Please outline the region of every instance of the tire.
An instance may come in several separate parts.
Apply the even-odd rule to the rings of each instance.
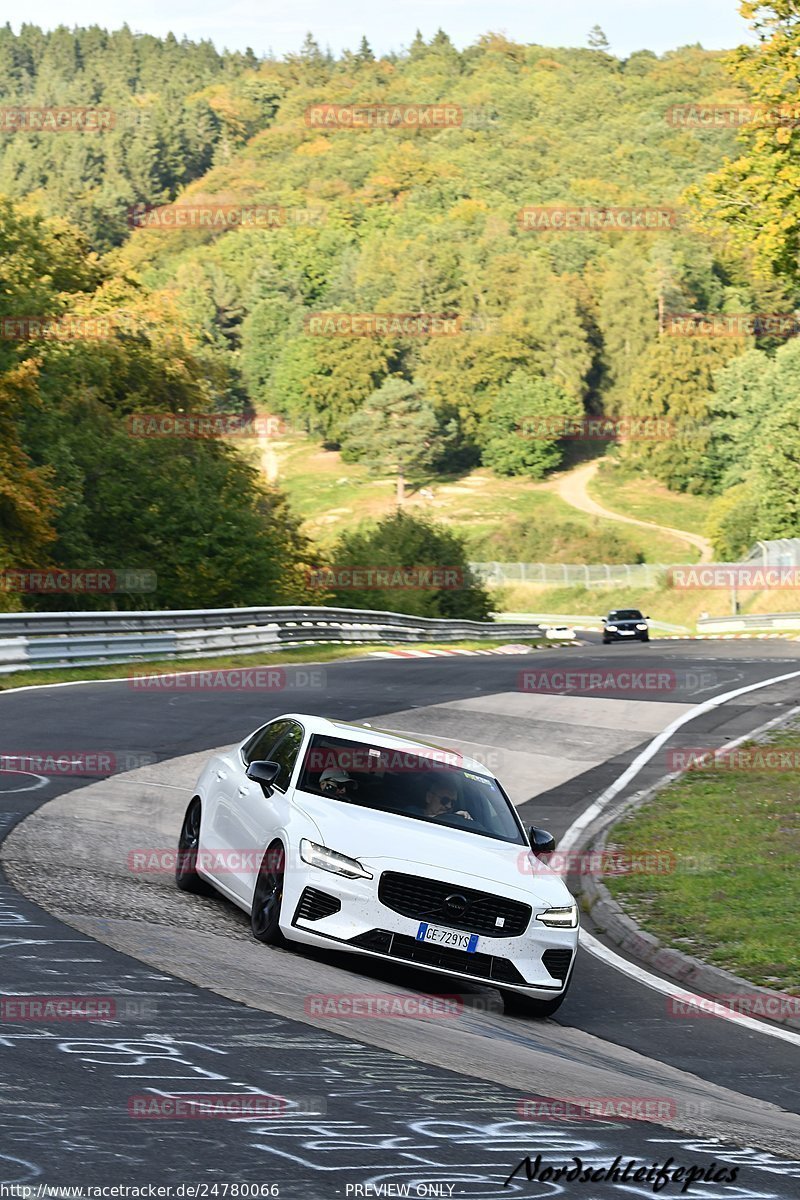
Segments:
[[[197,873],[196,865],[199,843],[202,807],[199,797],[194,797],[187,808],[179,838],[175,877],[176,886],[181,890],[192,894],[209,896],[215,894],[211,885]]]
[[[547,1000],[529,997],[519,993],[503,991],[504,1010],[507,1014],[534,1019],[544,1019],[550,1017],[560,1008],[568,992],[568,987],[557,997]]]
[[[283,893],[283,886],[285,867],[285,852],[281,843],[277,842],[268,848],[258,872],[251,911],[251,929],[255,939],[265,945],[280,946],[287,944],[279,926]]]
[[[611,644],[611,639],[603,638],[602,645],[607,645]]]

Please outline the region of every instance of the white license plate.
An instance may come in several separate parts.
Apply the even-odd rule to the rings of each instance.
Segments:
[[[634,631],[624,630],[621,631],[622,636],[634,636]]]
[[[478,936],[456,931],[422,922],[419,927],[416,936],[416,940],[461,950],[473,954],[477,949],[479,940]]]

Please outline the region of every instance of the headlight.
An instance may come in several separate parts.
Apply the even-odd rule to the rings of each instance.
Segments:
[[[636,628],[638,629],[636,630],[647,630],[648,627],[647,624],[641,623],[643,624],[637,624]]]
[[[550,928],[568,928],[573,929],[578,926],[578,908],[576,904],[564,907],[551,908],[537,915],[535,918]]]
[[[303,861],[320,869],[350,878],[360,878],[370,879],[374,877],[358,861],[343,854],[331,850],[303,838],[300,843],[300,856]]]
[[[617,626],[613,625],[607,625],[606,628],[608,631],[615,632],[617,631]]]

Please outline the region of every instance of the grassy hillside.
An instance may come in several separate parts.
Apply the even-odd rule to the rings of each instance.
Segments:
[[[699,534],[705,534],[712,501],[706,496],[673,492],[645,472],[637,472],[616,462],[608,462],[603,464],[589,487],[589,493],[607,509],[639,519]],[[684,548],[681,561],[694,561]]]
[[[549,485],[519,478],[501,478],[484,467],[456,474],[438,474],[419,478],[406,500],[408,508],[458,529],[465,540],[472,561],[602,562],[615,563],[695,561],[697,552],[676,539],[585,515],[568,505],[548,490]],[[270,471],[288,497],[295,513],[302,519],[304,532],[323,550],[330,546],[342,533],[367,520],[376,519],[392,511],[396,505],[394,479],[388,474],[382,478],[371,475],[360,463],[343,462],[340,452],[324,449],[304,435],[287,433],[270,444]],[[252,444],[246,451],[252,464],[263,467],[263,448]],[[678,515],[684,498],[676,498],[675,528],[682,528]],[[622,498],[619,511],[626,511]]]

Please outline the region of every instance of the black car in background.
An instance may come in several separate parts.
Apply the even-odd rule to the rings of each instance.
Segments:
[[[607,618],[603,618],[603,645],[618,641],[634,641],[649,642],[649,634],[648,617],[644,617],[639,610],[629,609],[611,610]]]

